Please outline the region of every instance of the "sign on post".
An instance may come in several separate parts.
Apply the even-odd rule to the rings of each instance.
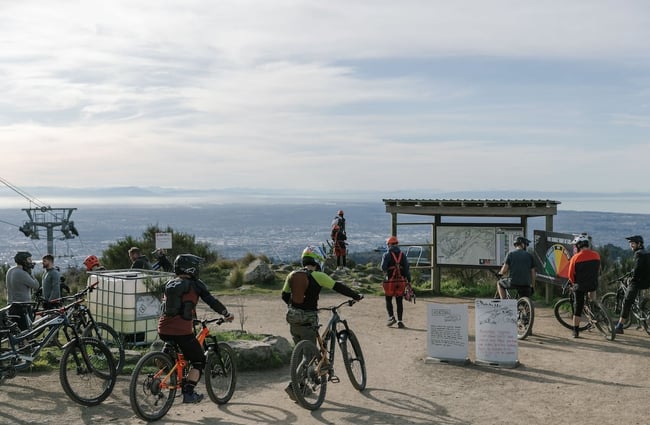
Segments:
[[[172,233],[156,233],[155,236],[155,245],[156,249],[171,249],[172,247]]]

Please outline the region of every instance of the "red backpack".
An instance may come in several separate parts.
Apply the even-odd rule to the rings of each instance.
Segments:
[[[403,296],[406,288],[407,282],[406,278],[401,274],[401,262],[403,254],[401,251],[398,256],[393,252],[390,252],[395,264],[388,269],[390,273],[388,279],[383,282],[383,288],[386,296]]]

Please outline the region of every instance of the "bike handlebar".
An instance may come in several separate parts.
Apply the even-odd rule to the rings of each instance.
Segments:
[[[620,282],[624,282],[624,280],[632,276],[632,271],[630,271],[612,281],[608,282],[607,285],[611,285],[616,284]]]
[[[318,308],[318,311],[323,310],[333,311],[338,309],[347,303],[350,307],[351,306],[364,298],[362,298],[359,300],[349,299],[343,302],[336,306],[322,307]]]
[[[220,325],[226,322],[225,318],[221,317],[217,317],[219,318],[209,319],[193,319],[193,324],[196,325],[200,325],[203,327],[207,327],[207,325],[211,323],[215,323],[218,325]]]

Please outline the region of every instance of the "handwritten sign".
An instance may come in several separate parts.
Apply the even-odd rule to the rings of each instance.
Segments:
[[[155,236],[155,245],[156,249],[171,249],[172,247],[172,233],[156,233]]]
[[[428,334],[427,339],[427,349],[429,357],[445,361],[466,361],[468,356],[468,312],[467,305],[461,304],[443,304],[431,303],[427,305],[427,330]]]
[[[499,366],[516,366],[518,353],[517,332],[517,300],[511,299],[506,300],[479,299],[475,300],[476,350],[476,362]]]

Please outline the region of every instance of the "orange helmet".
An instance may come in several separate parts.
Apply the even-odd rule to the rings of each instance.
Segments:
[[[396,245],[399,243],[397,237],[395,236],[391,236],[386,240],[386,244],[389,245]]]
[[[86,258],[83,263],[86,267],[87,271],[91,271],[95,266],[99,266],[100,264],[99,260],[95,255],[91,255],[87,257]]]

